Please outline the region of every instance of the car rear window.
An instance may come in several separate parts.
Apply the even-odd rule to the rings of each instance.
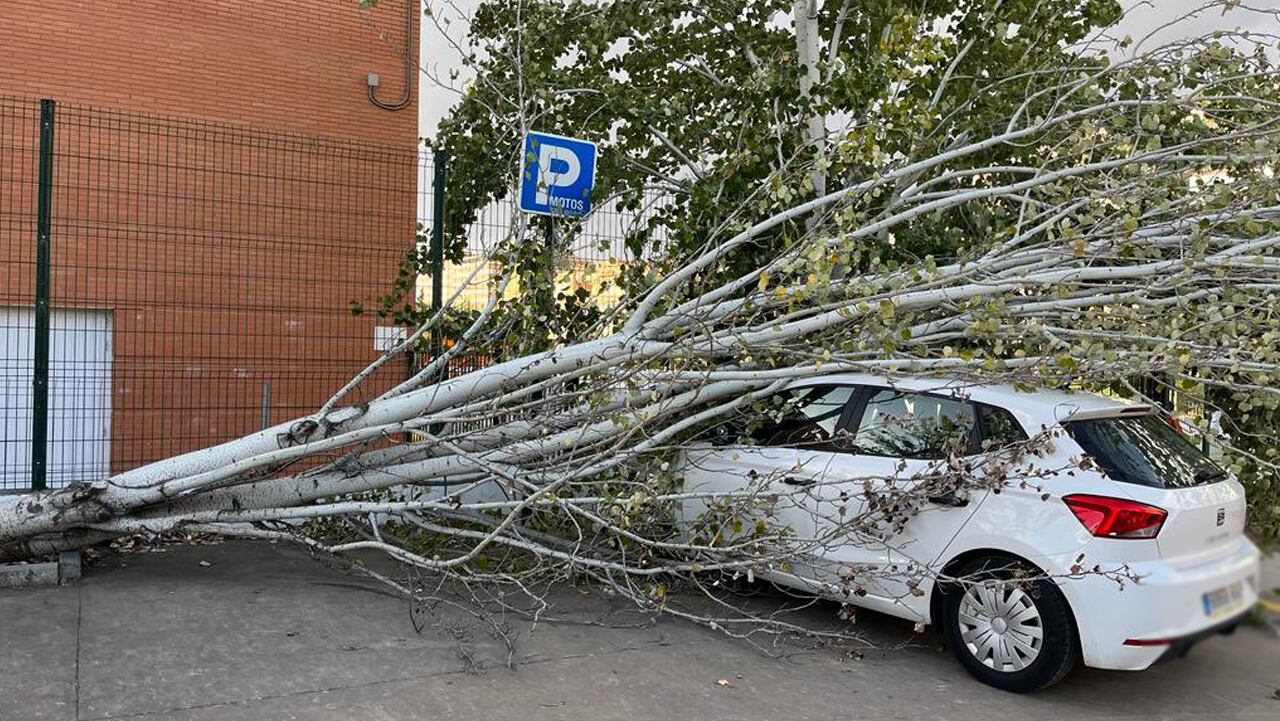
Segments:
[[[1188,487],[1222,480],[1226,473],[1160,417],[1153,415],[1084,420],[1065,423],[1066,429],[1077,443],[1102,469],[1113,480],[1160,488]]]

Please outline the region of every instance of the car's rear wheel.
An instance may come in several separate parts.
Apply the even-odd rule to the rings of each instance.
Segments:
[[[988,556],[973,560],[959,569],[944,598],[944,632],[951,651],[971,675],[994,687],[1017,693],[1037,691],[1058,682],[1073,669],[1079,658],[1078,634],[1066,599],[1055,585],[1022,562],[1006,557]]]

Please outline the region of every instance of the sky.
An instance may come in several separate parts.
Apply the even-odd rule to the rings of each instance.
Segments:
[[[461,74],[453,84],[456,89],[467,79],[460,54],[434,25],[431,19],[424,18],[420,40],[420,55],[423,75],[420,79],[419,106],[419,136],[426,137],[433,135],[436,127],[459,97],[457,90],[442,87],[431,76],[447,81],[451,70]],[[1262,13],[1237,11],[1224,16],[1217,13],[1203,15],[1157,33],[1150,42],[1156,44],[1219,30],[1237,29],[1280,33],[1280,19]],[[1200,6],[1203,0],[1122,0],[1131,11],[1115,30],[1116,37],[1130,36],[1136,41],[1146,34]],[[449,17],[448,35],[460,40],[465,32],[464,18],[470,14],[478,4],[480,0],[424,0],[424,3],[440,9],[436,18]],[[1243,4],[1259,9],[1280,11],[1280,0],[1244,0]]]
[[[431,76],[447,81],[450,70],[463,71],[460,53],[453,47],[448,38],[437,29],[431,19],[424,16],[420,36],[420,60],[422,75],[419,80],[419,137],[430,137],[441,119],[446,115],[459,96],[456,91],[441,87]],[[480,0],[450,0],[446,3],[439,0],[424,0],[424,5],[443,6],[448,10],[437,15],[454,17],[448,29],[448,35],[460,41],[465,29],[456,18],[470,15]],[[467,76],[460,76],[457,83],[463,82]]]

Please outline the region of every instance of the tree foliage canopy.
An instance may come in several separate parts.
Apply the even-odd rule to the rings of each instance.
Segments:
[[[700,288],[751,274],[759,289],[788,295],[789,306],[838,298],[835,279],[871,298],[928,281],[940,263],[968,263],[1028,237],[1096,263],[1164,257],[1151,227],[1194,208],[1204,216],[1177,249],[1185,260],[1211,252],[1216,233],[1263,237],[1273,230],[1275,141],[1266,134],[1275,105],[1239,100],[1277,97],[1273,66],[1260,45],[1242,47],[1227,40],[1176,44],[1123,61],[1127,41],[1089,44],[1122,16],[1113,0],[974,0],[797,3],[780,0],[720,0],[706,4],[493,0],[482,4],[470,24],[472,83],[433,141],[451,155],[450,219],[455,257],[465,244],[465,229],[482,207],[510,197],[513,158],[495,149],[516,148],[524,130],[543,129],[601,139],[603,152],[597,192],[633,209],[655,188],[666,201],[628,241],[632,256],[646,259],[622,280],[633,295],[736,231],[835,189],[899,170],[916,158],[940,156],[1034,119],[1079,113],[1012,140],[990,143],[930,169],[937,176],[920,187],[924,173],[899,173],[894,181],[854,194],[825,220],[824,233],[844,237],[813,242],[813,218],[780,222],[701,271],[685,288],[684,299],[696,297]],[[1009,335],[1008,298],[996,296],[966,310],[962,334],[945,351],[996,363],[1012,354],[1051,354],[1066,371],[1108,362],[1116,369],[1104,385],[1171,363],[1167,384],[1197,399],[1215,384],[1266,386],[1271,376],[1241,377],[1237,361],[1198,368],[1187,346],[1215,347],[1235,359],[1275,361],[1274,303],[1245,298],[1229,286],[1171,301],[1180,311],[1149,314],[1117,304],[1075,310],[1070,328]],[[1258,493],[1261,526],[1276,529],[1275,450],[1257,442],[1275,395],[1235,391],[1210,394],[1228,413],[1235,437],[1253,448],[1235,459]],[[909,316],[883,301],[874,340],[835,339],[804,352],[831,356],[858,350],[928,355]],[[536,331],[551,319],[583,317],[594,328],[600,317],[533,290],[514,303],[533,332],[518,336],[552,344],[582,337],[581,328],[552,337]],[[1120,364],[1117,339],[1153,326],[1167,326],[1151,336],[1180,341],[1153,350],[1160,363]],[[988,190],[896,218],[904,193],[948,192],[958,185]],[[539,243],[516,237],[504,256],[531,281],[544,275]],[[809,12],[819,40],[815,63],[802,65],[797,18]],[[1202,160],[1169,162],[1179,148],[1193,146]],[[901,268],[911,269],[888,290],[875,281]],[[818,144],[805,126],[815,116],[827,132]],[[796,361],[781,347],[775,365]],[[1082,287],[1070,284],[1054,291],[1066,297]],[[855,231],[889,217],[874,233]],[[805,90],[805,73],[814,72],[819,81]],[[1104,103],[1118,103],[1103,113],[1087,110]],[[1028,192],[1006,192],[1021,181]]]
[[[959,138],[1007,123],[1010,112],[1030,93],[1061,78],[1048,69],[1087,66],[1066,47],[1120,17],[1114,0],[1031,0],[826,2],[815,15],[821,49],[813,68],[821,79],[808,94],[800,90],[802,76],[791,3],[785,0],[722,0],[693,4],[673,0],[600,2],[499,0],[482,3],[470,24],[468,63],[477,75],[463,98],[443,122],[434,141],[451,155],[450,219],[456,229],[464,228],[486,204],[509,195],[511,150],[528,128],[571,132],[603,141],[598,193],[635,204],[645,189],[660,188],[671,200],[651,221],[664,228],[671,247],[652,247],[654,233],[638,233],[630,243],[634,257],[679,257],[702,245],[722,225],[724,208],[749,207],[743,223],[815,194],[810,181],[797,184],[779,175],[811,152],[803,129],[810,116],[821,115],[836,144],[820,161],[831,185],[878,172],[896,159],[936,152]],[[902,239],[903,253],[954,250],[965,230],[984,232],[988,219],[963,217],[935,232]],[[1013,161],[1021,149],[1003,147],[992,151]],[[773,178],[772,196],[759,198],[760,186]],[[994,88],[991,78],[1009,79]]]

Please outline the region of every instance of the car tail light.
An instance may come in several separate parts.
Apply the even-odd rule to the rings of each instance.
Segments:
[[[1167,512],[1160,508],[1130,500],[1083,494],[1073,494],[1062,497],[1064,502],[1076,517],[1092,535],[1097,537],[1149,539],[1156,537],[1167,516]]]

